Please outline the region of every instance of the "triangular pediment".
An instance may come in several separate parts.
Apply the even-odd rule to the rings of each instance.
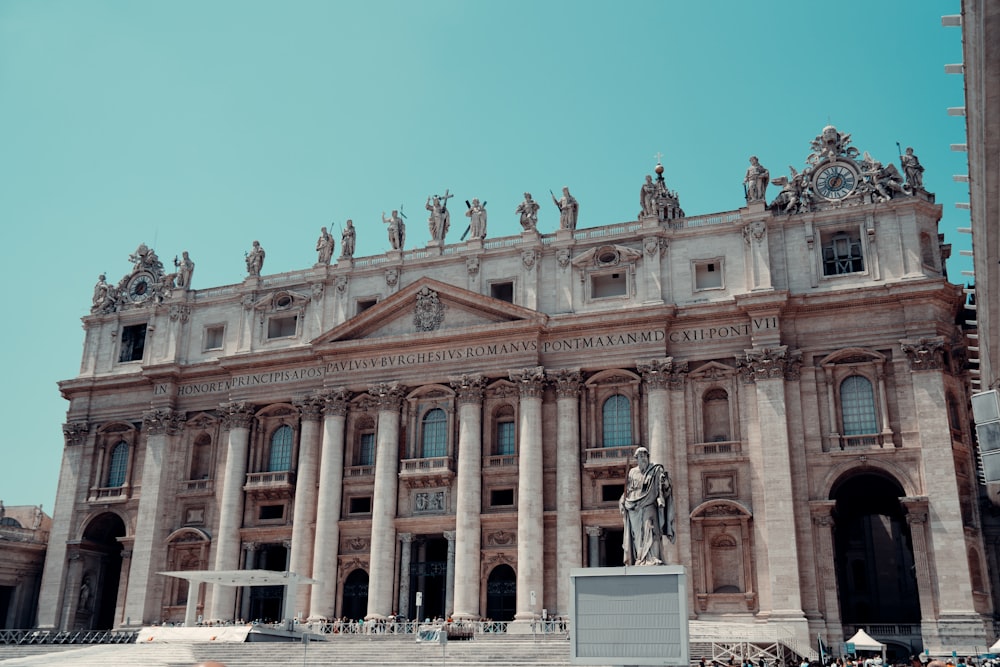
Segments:
[[[311,341],[313,345],[368,339],[402,337],[415,334],[424,336],[453,335],[462,331],[483,328],[517,328],[527,326],[542,327],[548,319],[545,314],[435,280],[424,277]]]

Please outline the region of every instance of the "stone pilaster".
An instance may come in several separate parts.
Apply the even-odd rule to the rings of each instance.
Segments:
[[[539,618],[542,606],[544,563],[540,556],[543,552],[543,507],[542,430],[541,411],[545,377],[543,367],[530,368],[510,371],[509,378],[518,386],[520,395],[518,508],[517,527],[518,531],[515,622],[530,623]]]
[[[310,619],[333,619],[336,613],[336,586],[339,549],[339,523],[341,511],[343,484],[343,471],[345,456],[345,427],[348,404],[350,396],[345,389],[337,389],[327,395],[323,415],[322,452],[320,466],[312,569],[313,577],[320,582],[314,585],[309,607]]]
[[[786,345],[771,348],[757,347],[745,351],[745,355],[737,358],[744,381],[755,385],[756,426],[750,429],[748,444],[757,536],[757,560],[767,560],[767,574],[758,584],[768,589],[769,607],[760,611],[771,619],[785,623],[795,628],[798,640],[805,641],[809,635],[802,608],[799,577],[788,575],[799,571],[793,487],[791,476],[790,447],[787,426],[787,410],[784,381],[786,373],[792,375],[798,372],[801,353],[788,350]]]
[[[296,472],[290,562],[290,571],[298,575],[311,576],[314,544],[313,526],[316,519],[317,505],[317,490],[321,433],[320,420],[324,401],[321,397],[311,396],[295,402],[300,412],[301,425],[298,462]],[[297,585],[295,591],[288,585],[286,592],[286,618],[311,609],[312,585]],[[293,599],[298,609],[288,609]]]
[[[747,262],[749,283],[753,290],[768,290],[772,289],[771,275],[769,261],[769,251],[767,235],[767,226],[764,220],[755,220],[746,225],[743,229],[744,240],[747,247]]]
[[[837,501],[820,500],[809,502],[815,538],[816,554],[815,560],[819,587],[818,596],[820,609],[826,622],[826,635],[829,644],[835,646],[844,640],[837,588],[837,577],[835,569],[836,557],[834,543],[835,522],[833,514]]]
[[[663,303],[664,293],[661,276],[661,260],[667,250],[667,239],[657,236],[648,236],[643,239],[644,258],[643,265],[643,273],[646,292],[644,303],[657,304]]]
[[[917,583],[923,639],[926,646],[931,644],[939,645],[940,641],[934,621],[938,614],[935,603],[934,578],[928,557],[929,551],[927,532],[928,508],[928,497],[904,497],[899,500],[907,512],[905,518],[910,530],[914,561],[914,572]]]
[[[454,607],[454,593],[456,550],[456,531],[443,531],[443,535],[447,541],[446,573],[445,594],[445,612],[447,616],[452,616]]]
[[[582,378],[580,369],[558,369],[546,373],[556,390],[558,427],[557,438],[556,502],[557,506],[556,526],[557,556],[557,587],[556,614],[568,614],[571,594],[569,573],[572,568],[581,568],[583,555],[582,534],[582,524],[579,511],[581,505],[579,396]]]
[[[242,521],[244,501],[243,486],[246,480],[250,427],[253,417],[253,407],[246,403],[236,403],[223,406],[225,423],[229,432],[226,462],[219,499],[219,523],[216,546],[214,570],[234,570],[239,567],[240,553],[240,530]],[[213,620],[232,620],[235,612],[236,588],[231,586],[215,585],[213,589],[212,604],[208,617]]]
[[[376,438],[376,458],[371,527],[371,553],[368,607],[366,619],[388,618],[393,609],[394,571],[396,540],[394,523],[397,511],[398,476],[399,458],[400,409],[405,390],[396,383],[382,383],[370,388],[370,393],[377,402],[378,410],[378,422]]]
[[[54,509],[52,513],[53,519],[42,576],[38,602],[37,627],[41,629],[57,629],[61,627],[60,620],[65,579],[67,575],[67,542],[69,541],[74,502],[81,484],[86,485],[88,481],[81,474],[85,444],[89,437],[89,423],[81,421],[63,424],[64,448]]]
[[[410,585],[410,569],[412,557],[412,549],[413,535],[410,533],[400,533],[398,536],[400,543],[400,577],[398,613],[405,618],[410,618],[409,609]]]
[[[453,606],[447,605],[455,619],[475,620],[479,618],[480,577],[482,485],[482,404],[485,379],[482,375],[466,375],[451,380],[451,386],[456,390],[459,413],[458,467],[456,485],[456,525],[454,545],[449,544],[449,549],[455,548]]]
[[[154,575],[165,566],[165,551],[162,547],[165,537],[163,517],[166,513],[163,504],[173,500],[165,495],[166,455],[176,447],[176,437],[185,418],[169,409],[157,409],[146,412],[143,416],[143,430],[146,435],[140,496],[135,526],[135,537],[128,590],[125,602],[124,616],[133,624],[141,625],[160,621],[159,596],[150,594]]]

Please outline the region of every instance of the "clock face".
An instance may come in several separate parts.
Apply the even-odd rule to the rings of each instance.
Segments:
[[[130,279],[127,285],[127,293],[130,300],[137,303],[143,302],[152,295],[153,281],[152,276],[146,273],[138,273]]]
[[[835,162],[823,167],[815,175],[815,189],[819,195],[829,200],[837,200],[842,199],[852,193],[858,182],[857,173],[852,167],[842,162]]]

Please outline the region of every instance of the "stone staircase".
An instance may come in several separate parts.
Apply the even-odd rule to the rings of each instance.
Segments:
[[[161,643],[75,647],[49,645],[0,647],[0,665],[46,666],[71,665],[77,667],[191,667],[201,661],[214,660],[230,667],[271,667],[278,665],[289,667],[314,667],[329,665],[348,667],[421,667],[425,666],[466,667],[486,665],[509,665],[517,667],[561,667],[570,665],[570,645],[565,638],[512,639],[496,638],[450,642],[446,645],[417,643],[412,636],[339,636],[327,642],[291,643],[193,643],[175,644]]]

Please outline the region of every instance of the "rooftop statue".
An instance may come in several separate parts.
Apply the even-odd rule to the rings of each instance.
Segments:
[[[432,240],[443,242],[450,226],[450,213],[447,208],[447,200],[453,196],[446,190],[443,196],[435,195],[428,197],[425,207],[430,213],[428,221]]]
[[[251,250],[245,257],[246,266],[249,276],[254,277],[260,276],[265,256],[265,252],[257,240],[254,239]]]
[[[382,214],[382,222],[388,225],[388,236],[391,247],[395,250],[402,250],[405,242],[405,224],[399,214],[398,210],[393,209],[391,213],[390,217],[386,219],[384,210]]]
[[[536,231],[537,228],[539,204],[533,199],[530,193],[524,192],[524,199],[518,206],[515,211],[520,217],[520,223],[524,231]]]
[[[554,194],[550,191],[553,201],[560,212],[560,229],[576,230],[579,208],[578,202],[570,193],[567,187],[562,187],[563,196],[557,200]]]
[[[340,258],[352,258],[355,250],[356,232],[351,219],[347,219],[345,227],[342,232],[341,251]]]
[[[769,171],[759,163],[757,156],[749,156],[750,166],[747,168],[744,180],[745,195],[747,203],[761,202],[765,202],[765,196],[766,188],[770,179]]]
[[[174,265],[176,269],[176,287],[186,290],[190,290],[191,280],[195,266],[194,262],[190,259],[188,251],[184,250],[179,261],[175,255],[174,261]]]
[[[917,190],[923,189],[922,176],[924,168],[920,163],[918,158],[914,153],[913,147],[907,147],[904,155],[900,155],[900,160],[906,180],[906,184],[909,188],[911,193]]]
[[[477,198],[473,198],[472,203],[466,202],[468,209],[465,215],[470,218],[469,234],[472,239],[482,239],[486,237],[487,229],[487,214],[485,201],[481,203]]]
[[[328,265],[333,255],[335,245],[335,241],[332,235],[328,231],[326,226],[321,227],[321,233],[316,245],[316,249],[318,253],[318,263],[324,265]]]

